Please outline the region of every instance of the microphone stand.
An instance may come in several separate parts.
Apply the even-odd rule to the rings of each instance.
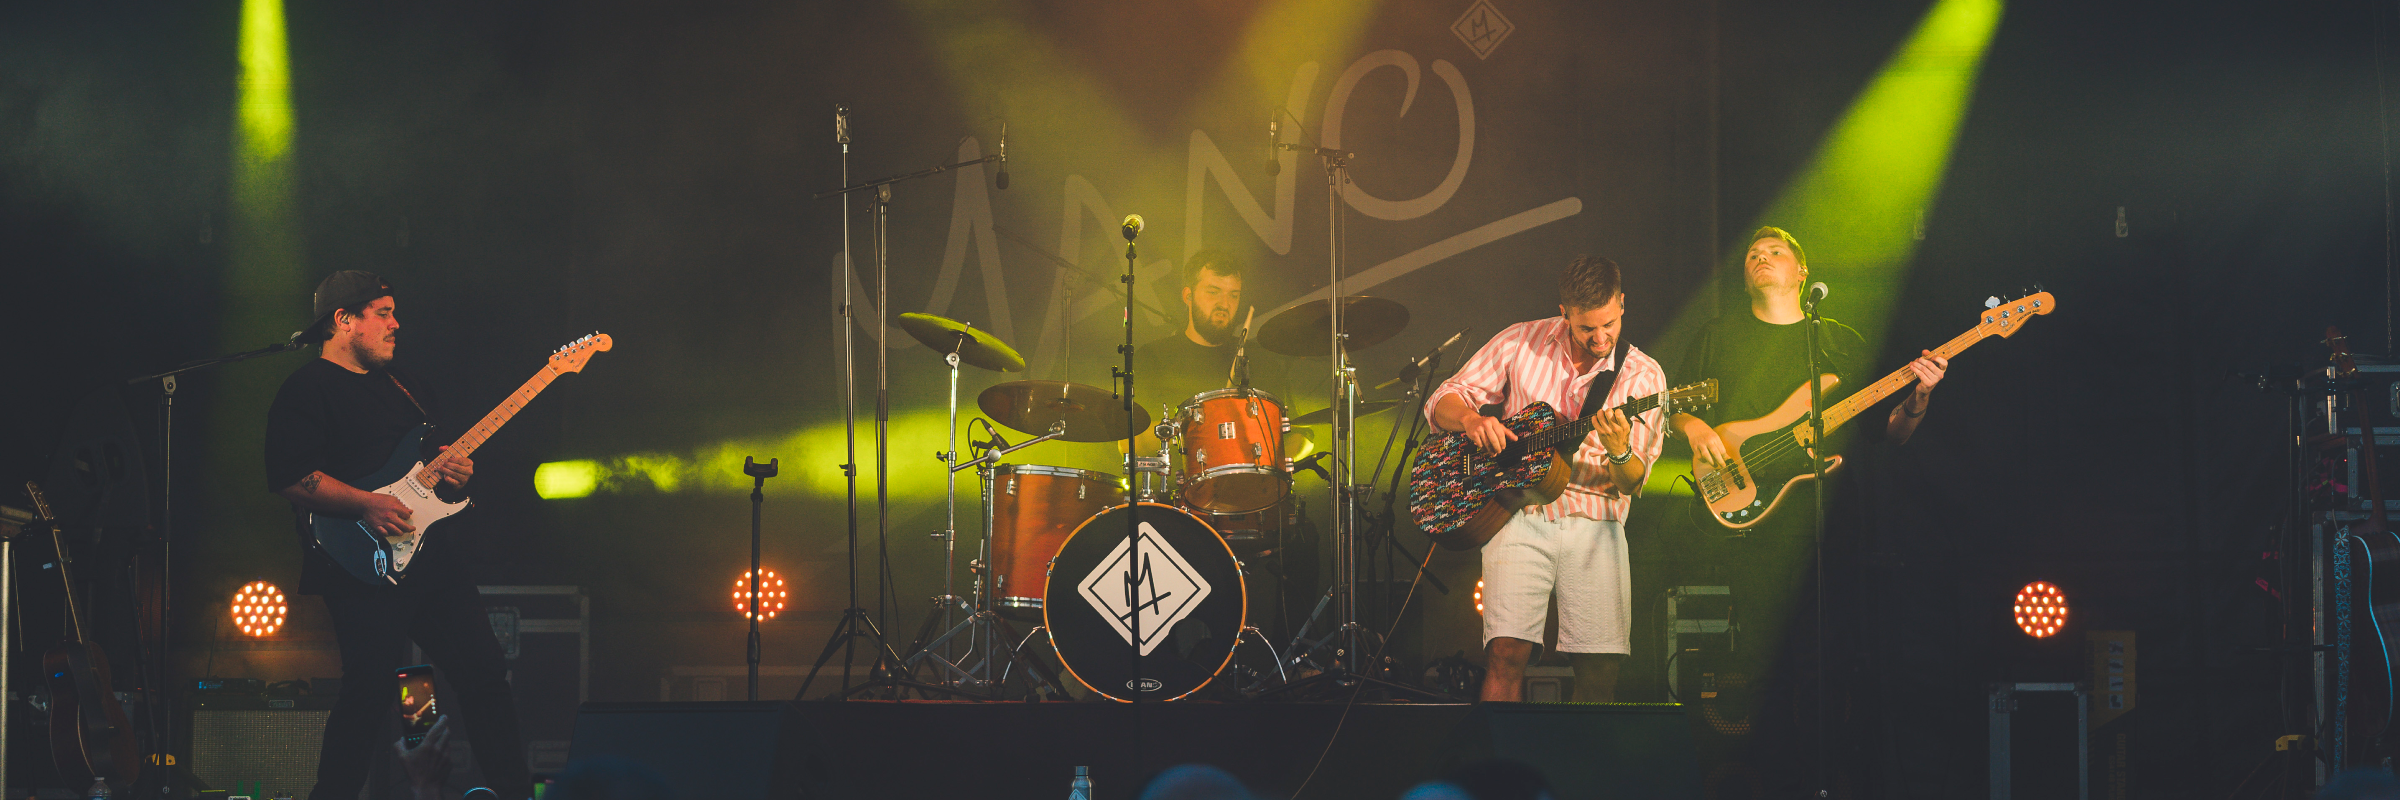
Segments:
[[[142,682],[155,693],[144,698],[143,709],[152,735],[153,758],[148,769],[165,770],[161,791],[173,795],[174,777],[189,770],[170,752],[178,740],[173,730],[174,715],[163,711],[172,701],[173,688],[168,680],[172,624],[172,564],[174,475],[173,464],[174,401],[178,388],[177,375],[310,347],[297,341],[300,334],[295,333],[289,341],[253,350],[190,362],[166,371],[127,379],[125,386],[159,381],[161,499],[157,538],[160,550],[160,567],[158,573],[158,624],[155,631],[140,632],[136,639],[154,637],[157,644],[147,659],[141,659]]]
[[[1806,347],[1810,404],[1808,419],[1813,435],[1809,452],[1814,477],[1816,545],[1813,549],[1815,583],[1814,616],[1816,647],[1815,703],[1816,707],[1813,742],[1814,779],[1817,785],[1814,796],[1824,799],[1831,796],[1827,777],[1825,747],[1826,680],[1825,597],[1826,592],[1824,559],[1826,520],[1826,473],[1823,383],[1819,356],[1821,319],[1817,307],[1822,298],[1810,299],[1804,294],[1804,309],[1807,325]]]
[[[888,458],[889,398],[888,373],[888,219],[891,185],[972,165],[1007,162],[1003,153],[849,185],[813,194],[812,199],[843,198],[843,294],[846,390],[845,409],[847,463],[843,465],[849,487],[850,606],[794,699],[800,699],[836,648],[845,651],[843,688],[836,697],[846,699],[857,693],[848,683],[850,638],[864,635],[875,640],[879,650],[873,680],[856,688],[862,691],[873,685],[886,689],[887,699],[896,699],[899,687],[908,684],[920,689],[944,690],[907,681],[892,673],[902,664],[882,631],[889,627],[885,599],[890,592],[888,543],[889,521]],[[879,587],[877,617],[870,621],[856,600],[857,503],[856,498],[855,360],[848,286],[851,276],[848,195],[873,188],[873,203],[875,250],[877,338],[874,438],[876,457],[876,490]],[[837,105],[837,138],[842,154],[842,180],[847,181],[849,144],[846,110]]]
[[[1124,461],[1125,487],[1134,487],[1138,478],[1130,448],[1140,432],[1134,413],[1138,407],[1135,397],[1133,301],[1137,269],[1138,218],[1130,218],[1122,230],[1127,243],[1125,252],[1126,270],[1121,279],[1124,289],[1123,342],[1119,347],[1122,367],[1112,367],[1112,375],[1119,384],[1122,411],[1126,416],[1128,456]],[[1132,667],[1128,686],[1131,690],[1132,762],[1139,767],[1142,751],[1142,662],[1141,605],[1134,603],[1129,615],[1129,656]],[[1139,501],[1129,497],[1126,507],[1127,526],[1126,531],[1128,573],[1125,585],[1129,593],[1135,590],[1139,577],[1143,574],[1138,534],[1140,510]]]
[[[751,567],[749,575],[747,654],[747,700],[755,702],[758,698],[759,669],[762,656],[762,643],[759,626],[763,615],[761,604],[764,574],[761,563],[761,511],[763,504],[763,486],[766,479],[777,476],[779,469],[779,458],[771,458],[769,464],[757,465],[752,457],[745,456],[744,474],[754,479],[754,487],[750,497],[752,508],[751,543]]]

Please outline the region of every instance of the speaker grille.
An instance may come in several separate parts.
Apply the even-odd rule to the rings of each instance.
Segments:
[[[252,782],[263,782],[262,790],[269,796],[288,794],[303,797],[314,784],[323,729],[330,710],[230,710],[202,709],[193,711],[191,768],[195,776],[214,788],[248,787]]]

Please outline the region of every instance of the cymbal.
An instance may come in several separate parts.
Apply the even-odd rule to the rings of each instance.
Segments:
[[[1402,400],[1373,400],[1358,402],[1355,418],[1363,418],[1389,410],[1402,404]],[[1313,426],[1331,424],[1334,409],[1330,407],[1304,414],[1291,420],[1293,426]]]
[[[1081,383],[1054,381],[1023,380],[997,384],[983,391],[976,400],[982,411],[994,421],[1021,432],[1036,435],[1047,434],[1055,422],[1066,423],[1065,441],[1099,443],[1125,440],[1129,429],[1128,420],[1121,401],[1112,397],[1107,390]],[[1150,420],[1147,410],[1136,405],[1130,427],[1135,430],[1149,428]]]
[[[898,326],[920,342],[939,353],[948,354],[955,349],[964,363],[984,369],[1005,372],[1022,371],[1026,366],[1024,359],[1011,347],[994,336],[967,323],[932,315],[917,313],[904,313],[898,317]]]
[[[1316,300],[1296,306],[1277,315],[1263,324],[1254,339],[1261,347],[1283,355],[1303,357],[1327,355],[1332,307],[1327,300]],[[1342,297],[1348,349],[1354,351],[1369,347],[1391,338],[1407,326],[1410,316],[1406,307],[1393,300],[1368,296]]]

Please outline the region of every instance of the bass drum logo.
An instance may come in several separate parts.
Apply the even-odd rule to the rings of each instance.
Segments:
[[[1138,681],[1138,688],[1136,681],[1130,680],[1126,682],[1126,689],[1141,692],[1155,692],[1163,688],[1163,683],[1157,679],[1143,678]]]

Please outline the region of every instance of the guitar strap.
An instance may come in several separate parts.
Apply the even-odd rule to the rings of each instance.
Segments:
[[[400,389],[410,402],[419,410],[421,419],[430,422],[430,416],[422,406],[414,397],[412,392],[393,375],[388,370],[386,376],[396,387]]]
[[[1592,380],[1584,400],[1576,415],[1578,419],[1589,416],[1601,410],[1623,366],[1630,349],[1630,341],[1620,335],[1614,351],[1612,362],[1616,368],[1600,372]]]

